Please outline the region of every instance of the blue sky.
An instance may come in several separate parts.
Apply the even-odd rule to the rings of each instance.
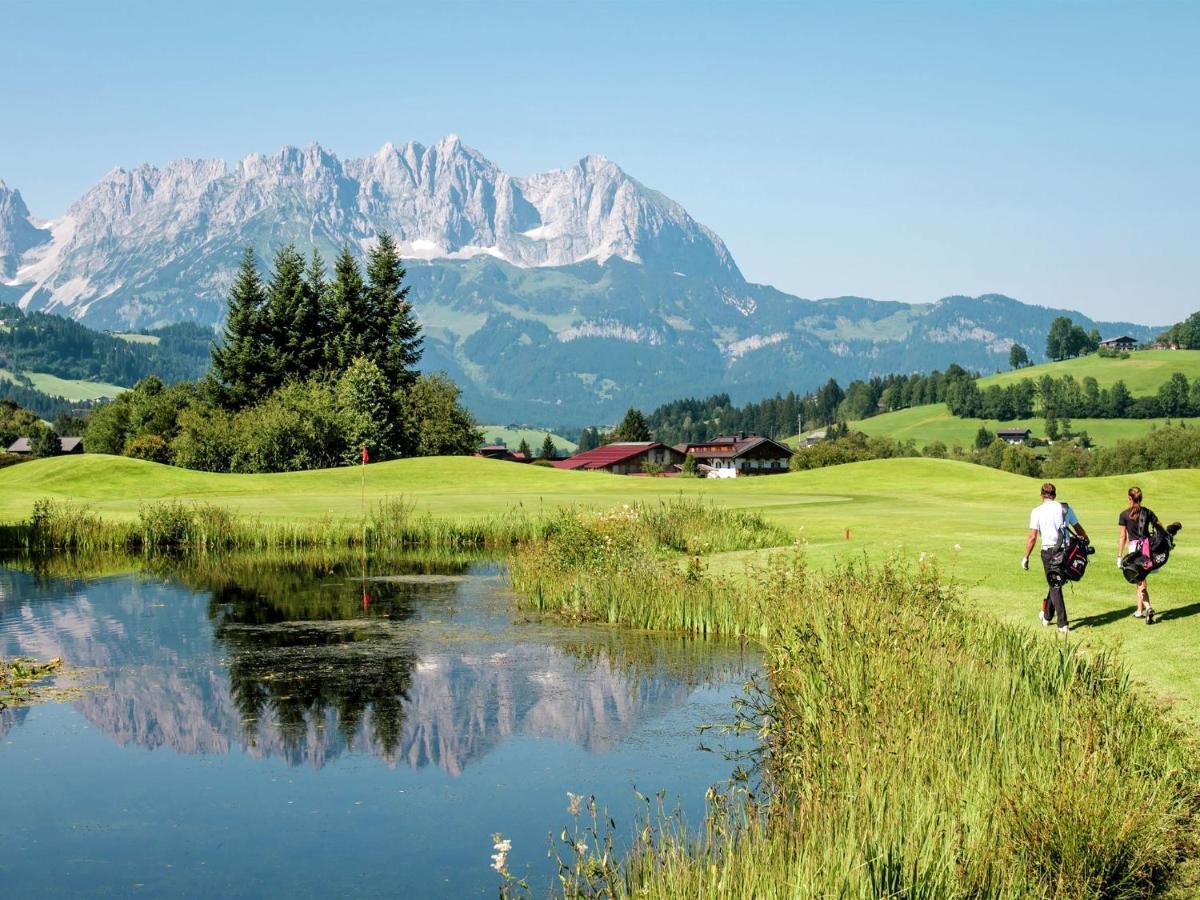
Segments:
[[[0,179],[20,189],[35,215],[56,216],[108,169],[187,156],[237,157],[315,141],[344,157],[371,153],[386,141],[430,143],[452,131],[514,175],[561,167],[590,152],[602,152],[645,183],[673,197],[725,239],[747,277],[809,298],[848,294],[917,301],[993,291],[1104,317],[1164,324],[1200,307],[1200,53],[1200,3],[501,3],[169,3],[0,0]]]

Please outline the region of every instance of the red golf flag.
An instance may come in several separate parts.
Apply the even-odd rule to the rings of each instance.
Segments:
[[[362,462],[365,466],[369,461],[369,456],[368,451],[366,446],[364,445],[362,449]]]

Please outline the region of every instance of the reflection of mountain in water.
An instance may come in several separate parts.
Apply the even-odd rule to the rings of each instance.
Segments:
[[[439,567],[443,578],[423,579],[424,567],[388,567],[409,577],[371,582],[365,610],[362,584],[340,565],[237,566],[227,562],[211,571],[188,570],[161,582],[122,576],[81,585],[60,583],[53,603],[24,577],[0,572],[0,588],[10,598],[0,606],[0,653],[63,657],[73,665],[97,668],[103,690],[85,695],[75,707],[118,743],[170,748],[183,753],[225,753],[237,746],[248,754],[319,766],[351,750],[418,767],[434,764],[453,774],[515,734],[567,740],[596,753],[608,749],[641,722],[683,703],[697,683],[734,677],[742,663],[727,647],[698,641],[585,629],[566,630],[510,624],[499,579]]]

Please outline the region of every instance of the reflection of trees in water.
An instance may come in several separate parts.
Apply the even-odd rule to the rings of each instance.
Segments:
[[[268,718],[277,725],[288,757],[301,755],[311,728],[320,731],[333,724],[349,748],[365,723],[371,745],[388,758],[394,756],[401,740],[405,704],[416,660],[410,640],[399,637],[389,623],[408,620],[432,599],[453,600],[454,583],[355,582],[355,563],[323,560],[223,566],[179,572],[180,579],[213,594],[207,609],[216,641],[229,655],[230,690],[251,742],[256,738],[260,723]],[[433,566],[426,562],[408,560],[388,565],[388,572],[422,575]],[[456,574],[466,570],[464,564],[448,566]]]
[[[370,604],[362,606],[361,561],[273,555],[265,559],[219,558],[159,569],[153,575],[42,585],[25,572],[11,577],[0,569],[0,589],[17,602],[0,612],[5,621],[0,647],[42,657],[60,655],[74,664],[96,668],[104,689],[83,695],[75,707],[119,743],[170,747],[180,753],[224,753],[239,744],[249,753],[319,767],[351,748],[415,767],[435,765],[454,775],[516,734],[568,741],[590,752],[604,752],[649,719],[686,702],[693,687],[735,681],[756,665],[757,655],[724,642],[596,627],[561,627],[546,622],[512,625],[500,581],[462,576],[481,574],[478,561],[388,560],[369,567],[396,577],[369,582]]]

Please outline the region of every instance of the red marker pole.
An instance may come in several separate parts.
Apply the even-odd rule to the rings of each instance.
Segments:
[[[360,514],[363,518],[365,528],[365,468],[369,461],[369,453],[365,444],[362,448],[361,490],[360,501]]]

